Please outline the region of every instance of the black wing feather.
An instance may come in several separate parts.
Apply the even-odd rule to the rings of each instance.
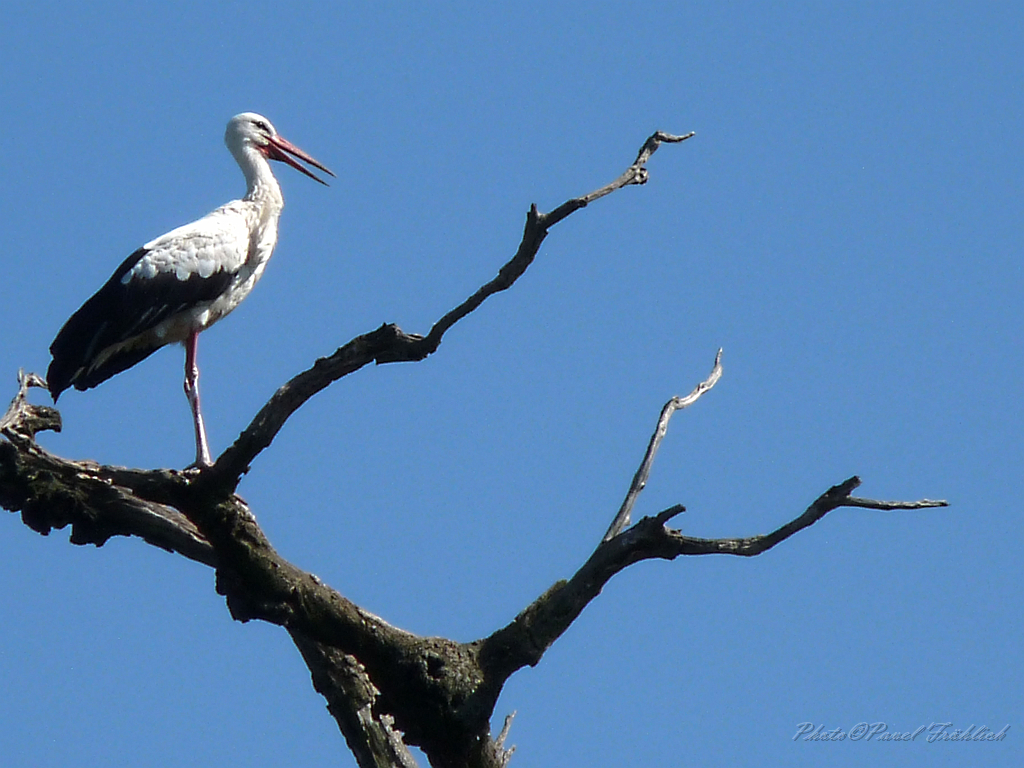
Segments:
[[[112,355],[99,366],[91,367],[96,359],[112,346],[121,344],[153,328],[164,320],[199,303],[216,299],[229,285],[233,277],[231,273],[220,270],[205,278],[193,273],[185,280],[179,279],[174,272],[161,272],[151,278],[134,278],[126,284],[121,280],[149,251],[141,247],[125,260],[106,283],[69,318],[49,348],[53,358],[47,373],[48,386],[55,401],[63,391],[72,386],[79,390],[85,390],[95,386],[141,361],[165,344],[154,342],[126,348]]]

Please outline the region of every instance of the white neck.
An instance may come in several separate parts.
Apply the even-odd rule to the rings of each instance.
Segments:
[[[245,177],[247,185],[247,192],[244,199],[265,206],[272,207],[277,213],[283,208],[284,202],[280,187],[265,156],[250,144],[244,143],[237,150],[231,147],[234,156]]]

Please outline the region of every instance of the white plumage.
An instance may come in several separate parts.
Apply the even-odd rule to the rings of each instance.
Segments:
[[[278,135],[267,119],[254,113],[242,113],[229,121],[224,139],[248,182],[245,198],[228,203],[196,221],[173,230],[145,244],[124,261],[105,285],[68,319],[49,349],[53,357],[47,376],[49,388],[55,401],[66,388],[88,389],[125,370],[166,344],[180,342],[186,345],[185,389],[192,409],[196,434],[197,466],[211,464],[199,403],[198,370],[195,361],[198,334],[232,311],[246,297],[261,276],[277,241],[277,225],[284,203],[280,187],[271,170],[268,160],[283,161],[319,182],[324,182],[292,158],[291,154],[333,176],[326,167]]]

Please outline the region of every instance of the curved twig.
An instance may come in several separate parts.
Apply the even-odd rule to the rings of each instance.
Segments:
[[[639,495],[645,487],[655,455],[667,432],[669,420],[675,412],[695,403],[702,395],[713,387],[721,377],[723,372],[721,364],[722,348],[717,352],[712,371],[706,379],[697,385],[691,393],[683,397],[674,397],[663,407],[655,430],[650,440],[646,453],[633,479],[630,487],[619,511],[603,537],[603,541],[608,541],[616,536],[630,524],[632,509]]]

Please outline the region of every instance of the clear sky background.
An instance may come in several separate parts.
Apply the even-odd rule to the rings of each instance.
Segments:
[[[863,496],[886,499],[948,498],[950,509],[893,513],[843,509],[754,560],[717,556],[638,564],[616,578],[539,664],[510,680],[493,722],[515,709],[513,766],[1011,766],[1024,760],[1021,529],[1024,344],[1021,340],[1024,152],[1024,15],[1018,3],[641,4],[544,2],[481,10],[480,4],[38,3],[6,7],[0,38],[0,285],[0,399],[14,396],[18,367],[45,372],[48,346],[66,318],[142,243],[243,193],[243,182],[221,139],[228,118],[253,109],[339,175],[329,190],[277,165],[287,202],[277,252],[257,290],[200,342],[204,406],[214,454],[226,448],[279,384],[343,343],[388,321],[418,333],[492,276],[517,246],[530,202],[545,210],[616,178],[654,129],[698,134],[653,156],[650,183],[604,199],[555,228],[522,281],[454,328],[427,362],[365,369],[320,394],[292,419],[239,488],[279,551],[360,604],[407,630],[468,641],[492,632],[588,556],[619,506],[663,403],[706,376],[721,345],[725,378],[693,408],[676,415],[636,511],[642,516],[682,502],[684,532],[705,537],[763,534],[796,516],[829,486],[858,473]],[[334,766],[355,764],[287,635],[275,626],[232,622],[207,568],[129,539],[86,548],[69,545],[66,530],[43,539],[6,512],[0,519],[0,752],[8,766]],[[184,467],[194,456],[180,348],[170,348],[92,391],[61,398],[65,429],[44,444],[64,456],[142,467]],[[880,721],[898,732],[937,722],[1011,729],[1001,744],[806,743],[792,740],[801,721],[836,729]]]

